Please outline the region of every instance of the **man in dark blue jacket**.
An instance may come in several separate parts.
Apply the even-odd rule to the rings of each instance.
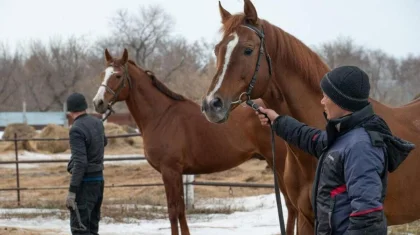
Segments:
[[[324,96],[321,102],[324,106],[327,123],[325,131],[312,128],[287,115],[278,115],[274,110],[260,108],[260,111],[266,114],[268,119],[263,115],[259,114],[260,122],[267,126],[270,119],[273,128],[279,136],[289,143],[295,145],[319,159],[312,191],[312,202],[316,218],[315,223],[315,233],[320,235],[329,234],[339,235],[344,234],[349,235],[370,234],[387,235],[387,224],[383,209],[383,205],[387,184],[387,173],[395,170],[414,148],[414,145],[393,135],[384,120],[375,114],[369,100],[370,87],[368,75],[358,67],[352,66],[343,66],[335,69],[326,74],[321,81],[321,86]]]
[[[66,199],[66,207],[71,210],[70,223],[72,235],[76,234],[97,235],[99,229],[100,211],[103,199],[104,185],[103,172],[104,148],[107,144],[107,140],[105,136],[103,124],[101,120],[86,113],[87,105],[85,98],[81,93],[72,93],[67,100],[67,108],[71,116],[74,120],[69,132],[71,156],[67,169],[71,174],[71,178],[68,195]]]

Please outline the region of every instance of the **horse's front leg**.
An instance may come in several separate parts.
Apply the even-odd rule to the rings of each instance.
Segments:
[[[297,211],[295,207],[293,206],[289,200],[285,200],[287,209],[288,209],[288,215],[286,227],[286,234],[289,235],[294,235],[295,233],[295,226],[297,218]]]
[[[182,179],[182,175],[181,174],[180,181],[180,187],[178,188],[179,194],[180,192],[181,197],[179,197],[178,210],[178,217],[180,225],[182,235],[190,235],[189,229],[187,224],[185,208],[184,196],[183,183]]]
[[[167,199],[168,210],[169,218],[171,226],[171,235],[179,235],[178,226],[178,219],[180,219],[181,231],[181,235],[190,235],[189,230],[186,222],[185,215],[185,207],[182,194],[183,196],[182,173],[174,169],[169,168],[165,168],[161,170],[163,182],[165,186],[165,190]]]

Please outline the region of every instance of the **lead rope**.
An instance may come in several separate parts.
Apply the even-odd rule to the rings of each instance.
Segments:
[[[112,113],[116,113],[115,112],[112,108],[112,106],[109,106],[107,110],[107,112],[105,116],[102,120],[103,123]]]
[[[275,186],[276,201],[277,205],[278,215],[280,226],[281,235],[286,235],[282,207],[280,195],[279,186],[278,180],[276,172],[275,155],[275,146],[274,129],[273,129],[271,121],[269,119],[269,123],[271,131],[271,142],[272,148],[273,168],[272,166],[273,171]],[[259,109],[259,105],[255,103],[251,100],[249,98],[246,102],[246,104],[256,111],[266,116],[267,118],[266,114],[262,113]]]

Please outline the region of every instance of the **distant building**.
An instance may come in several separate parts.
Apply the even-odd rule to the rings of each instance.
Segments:
[[[49,124],[54,124],[67,127],[73,123],[71,117],[64,112],[0,112],[0,131],[3,131],[6,127],[8,125],[12,123],[26,123],[32,126],[36,129],[39,130],[43,128]],[[119,125],[127,125],[133,127],[137,127],[135,122],[133,118],[130,113],[114,113],[109,116],[107,120],[109,122],[115,123]],[[102,115],[97,113],[90,113],[98,118],[102,118]]]
[[[0,112],[0,130],[4,130],[6,126],[12,123],[26,123],[29,125],[34,126],[35,129],[41,129],[45,126],[49,124],[54,124],[62,126],[66,126],[68,122],[65,112]]]

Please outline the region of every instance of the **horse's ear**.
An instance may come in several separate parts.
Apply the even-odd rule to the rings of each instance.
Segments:
[[[124,65],[127,63],[128,59],[128,51],[125,47],[124,50],[121,60],[121,64]]]
[[[231,13],[230,13],[222,7],[220,0],[219,3],[219,9],[223,25],[231,16]]]
[[[244,0],[244,11],[246,19],[247,20],[252,24],[255,25],[257,24],[258,18],[257,12],[254,6],[250,0]]]
[[[106,47],[105,52],[105,62],[107,63],[111,63],[112,61],[112,57]]]

